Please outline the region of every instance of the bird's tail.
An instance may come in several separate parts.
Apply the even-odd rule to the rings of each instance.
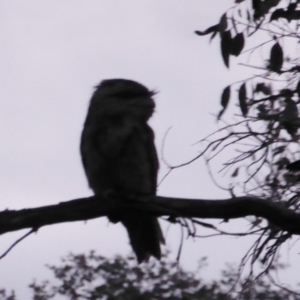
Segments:
[[[164,238],[157,218],[150,216],[142,214],[138,216],[122,217],[121,222],[126,227],[129,237],[131,245],[137,257],[139,263],[146,261],[152,256],[157,257],[155,258],[160,259],[161,255],[161,251],[160,244],[164,244]]]

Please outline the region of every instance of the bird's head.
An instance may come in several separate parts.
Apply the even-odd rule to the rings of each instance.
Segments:
[[[152,96],[156,93],[149,90],[146,87],[139,83],[131,80],[121,79],[108,79],[102,81],[96,88],[91,100],[90,107],[91,110],[96,111],[101,114],[105,114],[109,116],[120,117],[124,115],[147,121],[153,113],[155,106]]]

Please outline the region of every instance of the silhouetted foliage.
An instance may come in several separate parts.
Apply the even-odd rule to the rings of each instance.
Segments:
[[[165,254],[160,263],[154,260],[137,266],[133,256],[122,257],[118,256],[108,259],[91,251],[88,255],[81,254],[77,255],[71,254],[62,259],[61,264],[57,266],[47,266],[52,272],[55,279],[51,281],[47,280],[40,283],[34,282],[30,285],[33,295],[32,300],[66,299],[71,300],[94,300],[98,299],[115,300],[152,300],[156,299],[187,300],[233,300],[237,298],[243,300],[253,299],[270,300],[284,300],[288,299],[299,300],[300,296],[295,295],[287,291],[272,289],[269,283],[259,279],[254,285],[249,285],[249,282],[242,280],[237,284],[238,272],[229,266],[222,273],[222,279],[218,281],[206,282],[205,275],[206,259],[202,258],[198,264],[198,268],[194,271],[187,271],[183,269],[175,262],[170,261]],[[13,292],[9,297],[3,289],[0,293],[0,300],[17,300]]]
[[[226,109],[230,99],[230,86],[227,86],[223,91],[221,98],[221,104],[223,107],[218,116],[218,118],[219,120]]]
[[[242,79],[235,83],[229,83],[221,95],[221,110],[217,115],[218,120],[226,118],[225,126],[201,141],[205,144],[204,150],[197,158],[205,154],[205,160],[209,164],[215,156],[232,147],[234,156],[224,163],[221,172],[229,174],[231,179],[227,189],[232,197],[243,195],[254,195],[269,201],[280,203],[298,213],[300,212],[300,194],[299,190],[300,178],[300,137],[299,133],[300,121],[298,110],[300,99],[300,61],[298,47],[300,36],[299,28],[300,14],[300,0],[236,0],[234,5],[223,14],[217,24],[203,31],[197,31],[196,34],[203,36],[209,34],[220,37],[220,51],[225,65],[228,69],[230,58],[238,57],[240,64],[253,69],[256,73],[248,78]],[[274,264],[281,245],[292,238],[291,234],[274,227],[271,223],[263,224],[259,218],[249,218],[249,224],[253,230],[252,233],[259,236],[253,246],[252,250],[247,253],[241,263],[242,267],[247,261],[252,266],[261,259],[265,264],[265,276]],[[228,118],[228,111],[234,111],[234,118]],[[237,104],[238,110],[232,107],[233,102]],[[256,279],[252,272],[248,278]],[[229,93],[229,86],[235,92]],[[233,171],[227,172],[232,167]]]

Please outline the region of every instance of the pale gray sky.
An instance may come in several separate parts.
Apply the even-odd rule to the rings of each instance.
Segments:
[[[0,158],[0,209],[18,209],[45,205],[90,195],[79,157],[79,139],[89,100],[94,86],[106,78],[126,78],[136,80],[160,92],[155,98],[157,106],[151,125],[155,131],[157,148],[160,154],[163,136],[172,125],[165,147],[165,156],[170,163],[179,164],[196,155],[201,148],[192,144],[217,128],[214,115],[219,112],[221,89],[244,74],[229,72],[223,65],[217,38],[210,46],[207,37],[201,38],[194,34],[193,30],[201,30],[217,22],[222,13],[231,5],[230,1],[207,0],[186,2],[177,0],[167,1],[118,1],[114,0],[98,1],[0,1],[0,135],[1,139]],[[69,252],[77,253],[95,249],[103,255],[124,254],[130,251],[126,234],[121,225],[110,225],[105,218],[97,220],[48,226],[28,238],[15,248],[7,257],[0,261],[0,287],[15,289],[20,299],[28,298],[27,284],[34,278],[43,279],[49,275],[43,265],[57,263],[61,257]],[[225,262],[237,262],[250,243],[245,239],[222,237],[213,239],[189,240],[184,245],[181,261],[188,268],[193,268],[200,257],[209,256],[207,279],[216,278]],[[211,181],[203,162],[199,161],[188,167],[172,173],[159,188],[159,194],[180,197],[211,198],[224,198],[229,196],[216,188]],[[168,247],[172,249],[174,258],[180,241],[180,231],[177,225],[167,230],[167,223],[164,227]],[[6,234],[1,237],[0,252],[4,252],[12,242],[27,231]],[[231,221],[227,228],[234,231],[236,222]],[[165,174],[166,168],[161,164],[160,177]]]

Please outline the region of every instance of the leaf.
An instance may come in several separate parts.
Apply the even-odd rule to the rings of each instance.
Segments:
[[[279,18],[283,18],[287,20],[289,22],[293,20],[299,20],[300,18],[300,11],[298,10],[286,10],[286,11],[282,9],[276,9],[272,14],[270,18],[270,22],[274,20],[278,20]]]
[[[271,87],[266,85],[265,83],[257,83],[256,87],[254,91],[254,93],[258,93],[261,92],[266,95],[270,95],[271,93]]]
[[[281,71],[282,66],[283,62],[283,51],[279,43],[277,42],[276,42],[271,49],[270,54],[270,58],[268,67],[269,69],[270,70],[277,73],[280,73]]]
[[[273,8],[271,7],[276,7],[279,3],[281,0],[269,0],[265,1],[269,9]]]
[[[247,10],[247,21],[250,22],[251,22],[251,18],[249,10]]]
[[[238,176],[239,168],[240,167],[236,168],[234,172],[232,173],[231,177],[237,177]]]
[[[244,46],[244,36],[242,32],[240,33],[238,33],[232,40],[232,42],[230,54],[235,55],[233,56],[238,56],[241,52]]]
[[[279,91],[279,95],[289,99],[293,97],[294,92],[290,89],[286,88],[287,89],[283,89]]]
[[[272,14],[270,18],[270,22],[275,21],[273,20],[278,20],[280,18],[286,18],[286,11],[285,11],[282,9],[276,9]]]
[[[298,118],[298,112],[297,103],[293,100],[289,98],[288,97],[285,101],[286,104],[284,109],[281,114],[280,121],[280,123],[285,130],[293,137],[297,134],[298,128],[297,124],[295,124],[295,120],[296,122]]]
[[[229,68],[229,57],[230,55],[232,42],[230,30],[223,32],[221,36],[221,51],[223,59],[224,62],[227,68]]]
[[[298,182],[299,182],[299,176],[287,173],[288,174],[284,174],[283,176],[286,182],[290,184],[294,184]]]
[[[248,112],[248,109],[246,101],[246,83],[243,83],[240,88],[238,93],[239,101],[240,106],[241,110],[243,116],[246,117]]]
[[[297,85],[296,90],[296,91],[298,95],[299,99],[300,97],[300,79]]]
[[[229,102],[230,98],[230,85],[226,87],[223,91],[221,97],[221,103],[222,107],[223,107],[218,116],[218,120],[220,120],[221,117],[225,111]]]
[[[279,146],[272,150],[273,154],[273,156],[275,156],[282,153],[286,148],[285,144],[284,146]]]
[[[300,20],[300,12],[299,10],[295,10],[297,11],[294,11],[290,13],[288,11],[288,21],[295,20]]]
[[[219,32],[222,33],[226,30],[227,26],[227,18],[226,13],[224,13],[221,18],[218,25],[219,29]]]
[[[259,225],[259,224],[264,220],[256,217],[255,216],[255,220],[252,221],[251,224],[252,225],[250,229],[251,230]]]
[[[288,11],[291,12],[295,11],[297,7],[297,3],[290,3],[287,8]]]
[[[286,169],[290,171],[300,171],[300,160],[296,160],[298,161],[295,161],[291,163],[286,166]]]
[[[260,18],[261,15],[260,10],[260,4],[261,6],[260,0],[252,0],[252,7],[254,11],[254,14],[253,15],[255,20],[259,18]]]
[[[255,10],[259,9],[260,4],[260,0],[252,0],[252,6],[253,10]]]
[[[230,94],[230,85],[226,87],[223,91],[221,98],[221,105],[224,106],[222,107],[226,109],[226,108],[229,102]]]
[[[284,158],[280,158],[276,163],[275,161],[275,165],[277,165],[279,171],[280,170],[287,168],[287,164],[288,166],[290,163],[290,162],[286,157],[282,157]]]
[[[217,34],[218,32],[219,31],[215,31],[211,36],[210,41],[211,42]]]
[[[258,19],[265,16],[265,15],[269,13],[270,9],[277,6],[281,0],[263,0],[265,1],[259,0],[253,0],[252,4],[253,4],[254,15],[254,19]]]
[[[234,32],[238,32],[237,25],[236,27],[236,22],[234,18],[231,18],[232,25],[234,30]]]
[[[265,14],[269,12],[271,8],[276,7],[279,3],[282,0],[266,0],[263,2],[261,2],[261,7],[262,5]]]
[[[263,104],[259,104],[257,107],[257,110],[262,113],[267,113],[266,106],[266,105],[262,103]]]
[[[219,30],[219,24],[217,24],[208,28],[204,31],[195,31],[195,35],[196,34],[200,36],[202,36],[212,33],[217,33]]]
[[[293,100],[288,98],[285,100],[286,104],[286,105],[283,111],[282,112],[282,117],[284,121],[290,122],[297,119],[299,115],[298,112],[297,103]]]
[[[218,115],[217,120],[220,120],[221,117],[225,111],[224,107],[223,110],[222,108]]]

